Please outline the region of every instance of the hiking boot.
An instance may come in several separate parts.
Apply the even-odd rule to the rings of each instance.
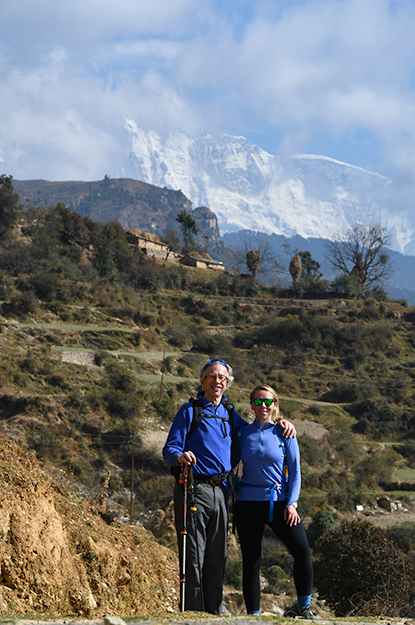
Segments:
[[[301,615],[300,613],[301,618],[309,620],[319,620],[319,617],[313,613],[310,606],[305,606],[301,611]]]

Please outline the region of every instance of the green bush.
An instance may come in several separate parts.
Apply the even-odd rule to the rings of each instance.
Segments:
[[[301,460],[311,465],[323,465],[326,461],[329,455],[329,447],[321,440],[317,440],[312,438],[306,434],[302,434],[299,441],[301,456]]]
[[[320,598],[325,600],[338,616],[354,615],[403,616],[408,614],[411,586],[415,571],[409,558],[393,541],[389,539],[384,531],[368,522],[344,522],[339,528],[325,532],[317,543],[318,553],[314,563],[315,582]]]
[[[241,557],[238,552],[238,554],[229,554],[226,563],[224,578],[224,584],[232,586],[237,589],[242,589],[242,561]]]
[[[134,391],[136,386],[136,382],[134,377],[130,370],[120,365],[117,362],[111,361],[105,364],[106,375],[108,384],[111,388],[129,393]]]
[[[360,283],[354,275],[342,273],[334,280],[331,285],[331,289],[334,295],[336,296],[348,298],[356,298],[362,296],[362,289]]]
[[[374,488],[380,485],[388,483],[392,481],[392,473],[395,466],[398,455],[395,451],[391,450],[386,451],[382,451],[371,453],[354,465],[354,473],[356,478],[356,482],[361,486],[365,485],[371,488]]]
[[[333,530],[335,526],[335,521],[334,517],[332,513],[328,511],[319,510],[313,517],[312,521],[307,529],[307,535],[310,546],[313,547],[318,539],[320,539],[325,532],[329,530]]]
[[[169,344],[175,347],[182,348],[182,349],[188,347],[191,340],[190,336],[189,326],[181,319],[177,320],[168,326],[165,333]]]
[[[267,584],[264,589],[264,592],[277,595],[280,594],[292,594],[295,592],[293,580],[279,565],[273,565],[264,570],[260,571],[266,576]]]
[[[370,388],[360,384],[352,382],[334,382],[329,384],[329,390],[318,398],[322,401],[337,403],[349,403],[356,402],[357,400],[367,396],[370,392]]]
[[[105,396],[105,400],[109,414],[114,417],[120,417],[124,419],[128,419],[136,415],[138,410],[137,398],[132,395],[125,394],[125,392],[120,390],[110,389]]]
[[[37,312],[38,306],[38,302],[33,292],[30,291],[19,295],[14,296],[10,302],[11,303],[3,303],[2,308],[2,314],[6,316],[10,316],[14,315],[18,317],[24,317],[29,314],[33,314]]]
[[[359,420],[352,428],[354,432],[361,433],[369,433],[375,438],[381,438],[399,431],[400,427],[400,410],[384,403],[378,400],[370,399],[355,402],[348,410],[351,415]]]
[[[61,277],[56,274],[46,269],[30,277],[29,283],[38,298],[45,301],[63,300],[62,294],[63,293]]]
[[[408,440],[402,445],[396,445],[393,449],[398,453],[402,455],[406,460],[409,468],[415,468],[415,440]]]
[[[410,522],[406,522],[404,523],[398,524],[386,530],[387,536],[392,540],[407,554],[414,560],[415,556],[415,527],[414,523]]]

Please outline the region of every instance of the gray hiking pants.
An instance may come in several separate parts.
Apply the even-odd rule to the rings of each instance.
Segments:
[[[227,508],[228,492],[221,486],[201,482],[194,485],[194,501],[196,512],[190,510],[192,503],[188,495],[186,559],[185,610],[204,611],[214,614],[219,614],[222,601],[222,590],[227,550],[228,506]],[[176,482],[174,494],[175,521],[179,550],[180,567],[182,562],[183,540],[182,536],[184,512],[183,485]]]

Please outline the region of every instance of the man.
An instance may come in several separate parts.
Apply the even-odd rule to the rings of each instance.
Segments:
[[[183,405],[176,414],[163,450],[163,457],[170,466],[191,465],[194,479],[194,501],[188,501],[190,524],[187,535],[186,560],[185,609],[220,614],[222,609],[222,590],[227,551],[228,497],[229,488],[227,478],[231,468],[231,438],[239,428],[248,424],[235,410],[231,417],[224,403],[226,399],[224,393],[233,381],[232,368],[222,360],[214,359],[205,364],[200,371],[201,388],[198,397],[203,407],[203,416],[197,428],[188,436],[194,413],[194,407],[190,402]],[[183,485],[176,480],[174,492],[175,521],[179,548],[179,557],[182,562],[182,534],[184,519],[184,500]],[[281,421],[284,435],[292,435],[295,430],[289,422]],[[197,510],[190,510],[190,505]]]

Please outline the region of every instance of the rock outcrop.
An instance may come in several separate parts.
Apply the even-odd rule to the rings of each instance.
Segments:
[[[178,571],[177,556],[170,550],[156,543],[152,534],[141,528],[114,520],[110,525],[101,517],[99,508],[89,501],[68,491],[58,478],[50,476],[31,455],[23,451],[0,434],[0,612],[36,615],[66,615],[96,617],[111,613],[124,615],[157,614],[178,609]]]

